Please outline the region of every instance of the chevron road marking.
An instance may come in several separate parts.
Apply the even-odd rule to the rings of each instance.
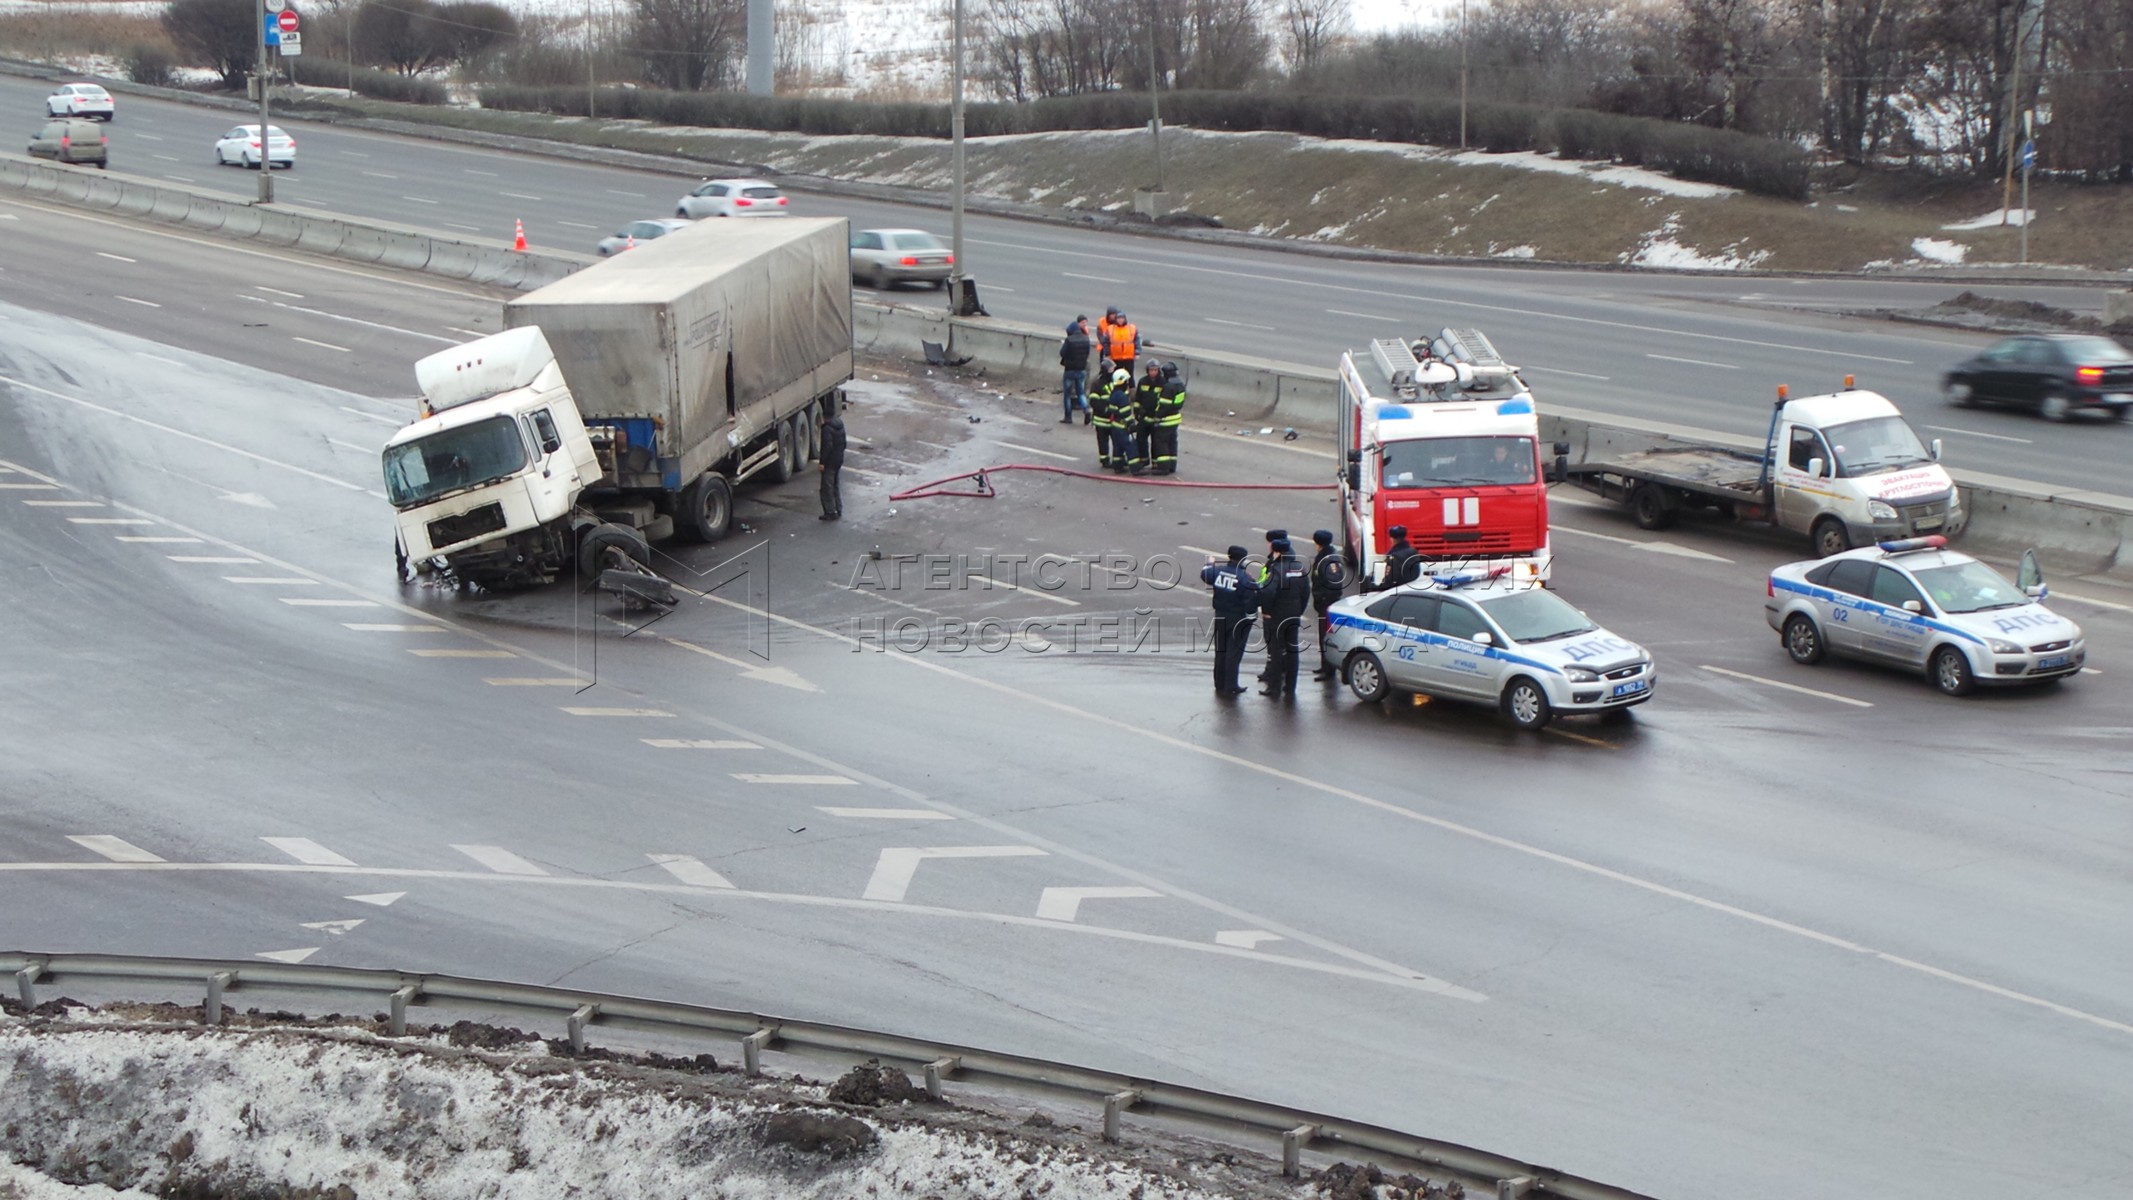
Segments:
[[[928,859],[1018,857],[1046,856],[1047,852],[1035,846],[1008,846],[895,847],[882,850],[863,897],[868,900],[902,902],[920,863]]]
[[[1043,890],[1035,915],[1039,918],[1069,922],[1076,920],[1082,900],[1094,899],[1161,898],[1163,894],[1150,888],[1135,886],[1098,886],[1094,887],[1048,887]]]

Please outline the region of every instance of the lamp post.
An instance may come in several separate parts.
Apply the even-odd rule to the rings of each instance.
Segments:
[[[1156,50],[1157,14],[1155,0],[1150,0],[1148,49],[1149,53],[1149,84],[1151,104],[1151,129],[1154,166],[1154,179],[1153,192],[1160,193],[1165,190],[1161,141],[1161,125]]]
[[[1467,120],[1468,90],[1468,50],[1467,23],[1468,5],[1467,0],[1461,0],[1460,41],[1460,148],[1465,149],[1468,145]]]
[[[269,61],[267,35],[268,23],[276,9],[275,0],[263,0],[263,8],[254,12],[258,27],[257,61],[254,76],[259,95],[259,123],[260,147],[258,203],[269,204],[274,200],[271,160],[271,129],[269,107]]]
[[[951,128],[953,175],[951,270],[949,285],[949,303],[951,312],[963,315],[964,268],[965,264],[963,233],[965,204],[964,41],[964,16],[965,0],[955,0],[953,10]]]

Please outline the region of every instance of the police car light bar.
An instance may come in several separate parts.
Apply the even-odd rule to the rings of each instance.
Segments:
[[[1879,548],[1886,553],[1898,553],[1931,549],[1943,549],[1947,544],[1947,537],[1936,534],[1919,537],[1885,541],[1878,543]]]
[[[1432,574],[1427,577],[1439,587],[1452,588],[1471,583],[1495,579],[1510,572],[1510,566],[1498,566],[1485,571],[1471,571],[1455,573]]]

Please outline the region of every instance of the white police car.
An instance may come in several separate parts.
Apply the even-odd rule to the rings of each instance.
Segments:
[[[1765,605],[1767,621],[1795,662],[1813,665],[1829,654],[1887,663],[1923,672],[1943,694],[1964,695],[1981,686],[2054,681],[2080,672],[2086,658],[2081,628],[2036,602],[2047,595],[2033,550],[2024,555],[2019,587],[1968,555],[1945,549],[1946,538],[1937,535],[1886,542],[1823,559],[1782,565],[1770,575]]]
[[[1396,690],[1492,703],[1522,729],[1540,729],[1556,714],[1623,711],[1652,697],[1657,672],[1649,654],[1641,647],[1600,628],[1553,592],[1510,579],[1502,567],[1494,571],[1430,576],[1395,590],[1346,598],[1332,605],[1325,658],[1339,667],[1355,695],[1367,702],[1381,701]]]

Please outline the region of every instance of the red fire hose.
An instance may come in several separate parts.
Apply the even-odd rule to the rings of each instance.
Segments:
[[[940,479],[892,494],[888,499],[896,501],[938,497],[993,498],[997,495],[988,477],[994,473],[1012,471],[1033,471],[1101,482],[1142,486],[1194,489],[1267,490],[1332,490],[1337,484],[1294,484],[1206,482],[1091,472],[1045,465],[1013,463],[997,465]],[[964,480],[975,480],[975,490],[952,489],[946,486]]]

